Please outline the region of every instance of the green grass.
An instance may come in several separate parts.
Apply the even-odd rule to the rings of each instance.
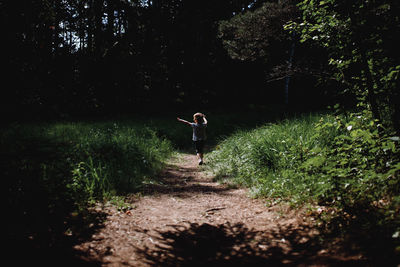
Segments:
[[[369,114],[352,114],[346,117],[326,115],[310,114],[273,123],[248,131],[240,131],[219,143],[215,150],[208,155],[209,167],[219,179],[226,179],[251,188],[254,195],[288,200],[292,202],[321,201],[335,201],[347,207],[356,203],[379,201],[389,195],[398,195],[400,184],[396,178],[400,171],[398,138],[379,133],[379,124],[370,119]]]
[[[54,239],[53,235],[58,234],[62,235],[69,226],[69,221],[74,220],[72,214],[86,214],[88,206],[97,201],[103,201],[130,192],[140,191],[142,186],[150,180],[157,179],[157,175],[163,167],[165,162],[174,152],[171,142],[158,136],[156,130],[138,122],[132,121],[122,122],[67,122],[32,124],[15,124],[1,130],[2,181],[6,183],[7,193],[5,202],[10,225],[9,233],[23,239],[41,239],[45,240]]]
[[[219,179],[230,179],[237,183],[251,188],[254,195],[261,196],[288,198],[299,197],[307,197],[310,190],[310,185],[306,178],[300,175],[294,171],[301,163],[306,153],[314,148],[318,143],[313,139],[315,123],[319,120],[320,115],[308,115],[302,117],[285,120],[279,123],[270,123],[250,131],[242,130],[237,132],[233,135],[219,143],[215,150],[208,155],[209,165]]]
[[[227,111],[220,112],[216,111],[204,111],[207,117],[208,122],[207,135],[207,151],[211,151],[218,143],[239,130],[248,130],[266,124],[264,123],[275,121],[283,117],[282,108],[280,107],[271,107],[271,108],[258,111],[249,111],[245,112]],[[167,139],[171,142],[176,150],[193,151],[192,144],[192,129],[186,125],[177,121],[175,113],[172,115],[163,115],[152,119],[144,118],[141,121],[146,124],[157,130],[158,135]],[[177,115],[186,120],[191,121],[193,120],[193,113],[185,113]]]
[[[168,140],[157,137],[157,131],[146,126],[131,122],[118,123],[114,122],[97,122],[91,123],[77,122],[73,123],[59,123],[36,125],[20,125],[11,127],[2,132],[2,151],[12,163],[14,168],[24,170],[34,169],[40,173],[41,180],[47,181],[53,177],[62,176],[69,188],[74,189],[81,187],[86,190],[90,198],[101,197],[106,193],[134,191],[140,188],[143,179],[154,175],[161,170],[163,163],[173,152],[172,146]]]

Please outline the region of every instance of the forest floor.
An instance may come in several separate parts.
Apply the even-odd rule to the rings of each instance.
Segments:
[[[169,163],[163,172],[157,184],[148,185],[143,193],[130,196],[127,200],[133,208],[129,210],[119,211],[115,206],[107,205],[97,208],[108,215],[104,223],[88,240],[73,247],[86,261],[99,263],[103,266],[246,266],[339,266],[346,265],[366,266],[366,261],[362,254],[345,248],[337,242],[325,240],[318,230],[317,223],[311,216],[307,216],[306,209],[293,209],[286,205],[280,204],[269,206],[261,199],[250,198],[247,189],[221,184],[213,181],[212,176],[199,167],[194,155],[182,154]]]

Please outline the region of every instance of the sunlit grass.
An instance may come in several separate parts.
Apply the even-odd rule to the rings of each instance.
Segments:
[[[228,179],[234,182],[252,189],[252,194],[256,196],[261,196],[285,198],[289,199],[300,198],[307,199],[313,192],[313,185],[314,181],[310,181],[307,177],[295,171],[305,159],[306,154],[314,148],[319,145],[317,141],[313,136],[315,133],[315,123],[318,122],[321,116],[316,114],[311,114],[295,118],[284,120],[278,123],[270,123],[253,130],[247,131],[240,131],[219,143],[215,150],[209,156],[210,165],[209,167],[215,174],[217,178],[224,180]]]

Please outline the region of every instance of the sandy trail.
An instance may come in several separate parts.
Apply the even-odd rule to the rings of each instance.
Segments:
[[[330,266],[357,261],[354,257],[344,257],[323,246],[311,220],[301,212],[280,206],[267,207],[262,200],[249,198],[246,189],[234,188],[216,183],[198,166],[194,155],[182,154],[179,158],[170,163],[161,175],[159,184],[148,186],[142,196],[132,195],[129,200],[135,208],[127,212],[121,212],[110,206],[103,209],[108,215],[105,225],[95,233],[89,241],[75,246],[75,250],[84,255],[86,260],[100,262],[104,266],[248,266],[274,266],[278,265],[299,266]]]

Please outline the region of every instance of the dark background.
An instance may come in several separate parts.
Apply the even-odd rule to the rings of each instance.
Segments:
[[[284,105],[285,78],[271,79],[270,74],[276,65],[287,65],[292,42],[288,36],[267,48],[275,51],[266,51],[276,57],[260,57],[250,60],[237,59],[229,55],[219,33],[219,23],[241,13],[258,8],[264,3],[277,1],[224,0],[216,1],[209,0],[199,1],[177,0],[134,1],[122,0],[54,0],[28,1],[6,1],[0,4],[1,14],[3,81],[1,103],[3,117],[8,120],[66,119],[83,117],[112,116],[122,114],[150,113],[233,109],[238,110],[273,105]],[[310,74],[291,78],[289,86],[289,108],[306,110],[323,108],[332,101],[333,94],[325,86],[322,90]],[[311,51],[297,45],[293,60],[297,62]],[[313,58],[323,60],[325,55],[312,52]]]

